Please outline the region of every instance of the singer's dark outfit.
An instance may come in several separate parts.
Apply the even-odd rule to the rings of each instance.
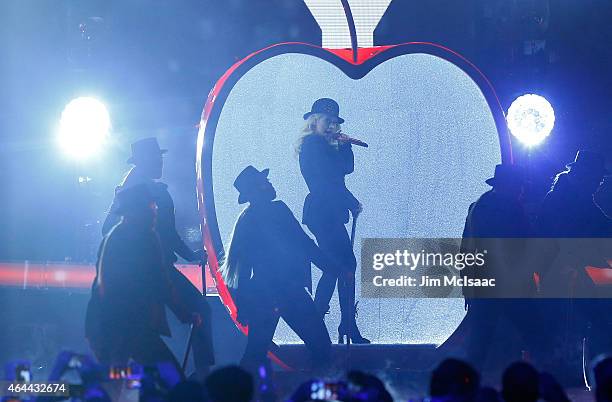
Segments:
[[[239,278],[236,293],[239,320],[248,323],[249,329],[247,346],[241,364],[248,368],[256,367],[264,360],[280,316],[300,336],[310,351],[315,365],[322,365],[328,362],[331,349],[331,342],[325,325],[306,289],[310,287],[310,271],[312,262],[322,269],[329,269],[329,262],[313,241],[304,231],[286,204],[281,201],[273,201],[249,206],[240,215],[235,226],[230,253],[233,253],[239,263]]]
[[[322,313],[327,311],[337,281],[339,298],[343,324],[347,325],[354,323],[355,281],[356,259],[345,225],[349,220],[349,211],[354,210],[359,206],[359,202],[347,188],[344,177],[354,171],[354,157],[351,144],[342,142],[337,146],[329,143],[323,136],[312,134],[304,137],[299,152],[300,169],[310,192],[305,199],[302,221],[315,236],[320,249],[335,261],[338,270],[324,273],[317,286],[315,297],[315,302]]]
[[[119,223],[105,237],[99,250],[96,268],[96,278],[93,283],[91,299],[88,305],[86,317],[86,335],[97,358],[102,364],[126,364],[131,357],[143,365],[150,365],[159,362],[170,362],[181,372],[180,366],[160,336],[169,336],[170,332],[166,318],[165,305],[169,304],[172,297],[171,285],[163,265],[162,252],[158,236],[153,229],[140,226],[130,223]]]
[[[177,260],[176,254],[190,261],[194,260],[194,253],[185,243],[177,232],[175,225],[175,212],[173,200],[168,191],[166,184],[137,176],[133,170],[127,177],[122,186],[117,187],[116,193],[124,187],[128,187],[142,183],[147,183],[151,192],[154,196],[158,209],[156,231],[159,235],[165,267],[170,281],[175,291],[176,297],[170,301],[169,306],[175,315],[184,323],[191,322],[191,313],[198,312],[202,318],[202,325],[195,327],[194,335],[192,341],[195,365],[197,370],[206,371],[207,367],[214,364],[214,355],[212,339],[211,310],[205,298],[195,286],[182,274],[174,266]],[[103,234],[105,234],[119,218],[115,211],[118,205],[115,198],[103,226]]]

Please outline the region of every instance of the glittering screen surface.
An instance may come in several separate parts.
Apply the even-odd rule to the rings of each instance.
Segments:
[[[356,171],[346,178],[348,186],[365,207],[358,221],[355,249],[359,261],[360,239],[366,237],[460,237],[469,204],[490,187],[484,183],[501,159],[498,136],[491,110],[476,83],[458,67],[441,58],[426,54],[411,54],[393,58],[376,67],[361,80],[352,80],[334,65],[309,55],[286,54],[270,58],[248,71],[233,88],[222,110],[215,136],[213,158],[213,187],[219,230],[226,246],[235,220],[242,207],[237,204],[237,193],[232,184],[235,177],[249,163],[258,168],[270,168],[270,180],[277,189],[278,197],[287,203],[299,220],[307,188],[300,174],[296,149],[304,124],[302,116],[317,98],[328,97],[336,99],[340,105],[340,116],[344,118],[343,132],[368,142],[369,148],[354,147]],[[464,317],[463,299],[363,299],[359,296],[358,323],[363,335],[378,343],[441,343],[450,336]],[[340,318],[336,293],[326,323],[333,340]],[[301,341],[282,321],[274,337],[278,343],[293,343]],[[314,284],[320,277],[318,269],[313,268]]]

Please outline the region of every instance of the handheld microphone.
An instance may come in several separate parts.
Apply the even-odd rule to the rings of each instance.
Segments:
[[[338,133],[336,140],[340,141],[341,142],[347,142],[354,145],[364,147],[369,147],[367,143],[358,139],[351,137],[343,133]]]

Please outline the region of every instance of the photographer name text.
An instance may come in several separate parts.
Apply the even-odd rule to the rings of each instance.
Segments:
[[[385,278],[382,276],[378,275],[373,277],[372,284],[377,287],[496,287],[495,278],[473,278],[461,277],[453,275],[448,275],[432,277],[428,275],[422,275],[419,277],[413,277],[405,275],[395,278]]]

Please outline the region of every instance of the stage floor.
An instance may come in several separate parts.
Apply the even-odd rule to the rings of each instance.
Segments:
[[[430,371],[437,358],[436,345],[430,344],[409,345],[405,344],[392,344],[346,345],[333,344],[332,353],[333,366],[345,371],[350,369],[371,370],[387,370]],[[308,366],[308,352],[303,344],[287,344],[278,346],[277,356],[290,367],[296,370],[305,370]]]

